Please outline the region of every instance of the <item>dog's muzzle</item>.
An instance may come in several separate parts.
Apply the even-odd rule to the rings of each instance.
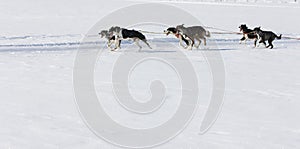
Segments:
[[[164,32],[167,36],[171,33],[169,31],[164,30]]]

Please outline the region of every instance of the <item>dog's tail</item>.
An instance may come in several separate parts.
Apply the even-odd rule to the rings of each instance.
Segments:
[[[279,35],[281,36],[277,36],[276,34],[276,37],[279,41],[282,37],[282,34]]]
[[[207,30],[205,36],[207,37],[211,37],[211,33],[208,31]]]
[[[151,49],[153,48],[149,45],[149,44],[146,39],[141,40]]]

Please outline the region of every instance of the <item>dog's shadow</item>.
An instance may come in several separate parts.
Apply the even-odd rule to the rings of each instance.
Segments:
[[[142,50],[137,52],[142,53],[174,53],[178,51],[172,50],[143,50],[145,51]]]
[[[215,48],[211,49],[207,48],[204,48],[200,49],[194,49],[193,51],[207,52],[212,51],[228,51],[239,50],[241,49],[233,48]]]

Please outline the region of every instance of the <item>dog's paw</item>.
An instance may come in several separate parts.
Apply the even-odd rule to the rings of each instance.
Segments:
[[[109,51],[117,51],[117,48],[113,48]]]

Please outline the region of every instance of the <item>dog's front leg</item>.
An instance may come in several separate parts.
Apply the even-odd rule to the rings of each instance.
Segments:
[[[193,39],[192,41],[191,39],[187,48],[188,50],[192,50],[194,43]]]
[[[117,36],[115,36],[115,46],[114,50],[115,50],[119,48],[121,48],[120,46],[120,42],[122,40]]]
[[[190,37],[190,45],[189,43],[190,47],[189,45],[189,50],[193,50],[192,49],[195,43],[194,39],[191,39]]]
[[[258,48],[259,47],[261,42],[262,42],[260,37],[259,37],[256,42],[256,46],[254,46]],[[257,42],[258,42],[258,43],[257,44]]]
[[[254,48],[258,47],[257,46],[257,37],[254,42]]]
[[[182,40],[182,35],[179,35],[179,46],[183,47],[184,49],[188,48],[188,44],[187,46],[185,46],[182,44],[183,38]]]
[[[246,44],[248,39],[249,39],[248,34],[244,34],[246,35],[243,37],[245,37],[244,42],[244,44]]]
[[[239,44],[240,44],[246,39],[244,35],[242,39],[241,37]]]
[[[107,47],[110,48],[111,48],[111,40],[108,40]]]
[[[185,39],[189,39],[189,46],[188,44],[189,48],[187,49],[192,50],[193,47],[195,43],[195,38],[191,38],[191,37],[187,35],[183,35]]]
[[[256,43],[255,44],[256,46],[254,47],[259,47],[261,42],[262,42],[262,38],[259,34],[255,34],[257,35]],[[258,42],[258,43],[257,44],[257,42]]]
[[[118,40],[118,45],[119,49],[121,49],[121,45],[120,47],[122,41],[120,40]]]
[[[247,43],[247,37],[244,41],[245,46]]]
[[[118,44],[116,40],[115,42],[115,46],[112,48],[111,46],[111,51],[114,51],[118,49],[117,43]]]

